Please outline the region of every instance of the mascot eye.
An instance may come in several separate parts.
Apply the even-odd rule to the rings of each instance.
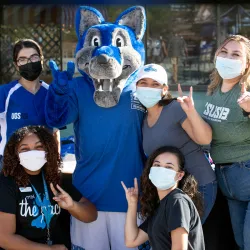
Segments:
[[[124,40],[121,36],[117,36],[116,39],[116,46],[119,47],[123,47],[125,44]]]
[[[94,36],[91,41],[91,46],[95,46],[96,47],[100,46],[101,44],[100,38],[98,36]]]

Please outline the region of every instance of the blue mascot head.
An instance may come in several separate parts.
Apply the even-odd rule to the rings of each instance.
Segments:
[[[91,7],[86,6],[82,6],[77,10],[76,17],[76,32],[78,37],[78,41],[76,49],[76,64],[80,73],[92,79],[95,88],[94,97],[95,103],[101,107],[108,108],[115,106],[119,102],[120,96],[125,86],[132,82],[138,69],[144,64],[145,54],[144,46],[142,40],[146,27],[146,19],[144,7],[139,6],[134,6],[122,12],[114,23],[110,23],[106,22],[100,12]]]

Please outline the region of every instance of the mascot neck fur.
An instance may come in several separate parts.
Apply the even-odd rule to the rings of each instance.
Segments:
[[[78,37],[78,41],[76,49],[76,64],[79,71],[82,75],[89,77],[92,81],[95,87],[94,98],[95,103],[100,107],[109,108],[117,105],[124,87],[130,84],[135,79],[137,71],[144,63],[145,55],[144,46],[142,40],[146,27],[146,19],[144,7],[139,6],[134,6],[121,13],[114,23],[107,23],[99,11],[91,7],[86,6],[82,6],[77,10],[76,17],[76,32]]]

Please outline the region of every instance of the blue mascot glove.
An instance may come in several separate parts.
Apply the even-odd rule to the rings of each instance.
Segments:
[[[55,61],[51,60],[50,60],[49,64],[50,70],[51,68],[53,79],[53,83],[57,86],[55,86],[59,91],[59,89],[64,92],[63,90],[68,87],[68,81],[71,81],[73,78],[74,73],[75,69],[75,65],[74,62],[70,61],[67,64],[67,70],[65,71],[60,71]]]

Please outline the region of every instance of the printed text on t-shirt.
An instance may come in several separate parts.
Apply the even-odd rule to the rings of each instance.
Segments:
[[[220,122],[224,120],[227,120],[227,118],[230,112],[230,109],[225,107],[220,107],[215,105],[208,102],[207,102],[205,106],[206,108],[203,113],[203,116],[207,119],[218,122]]]

